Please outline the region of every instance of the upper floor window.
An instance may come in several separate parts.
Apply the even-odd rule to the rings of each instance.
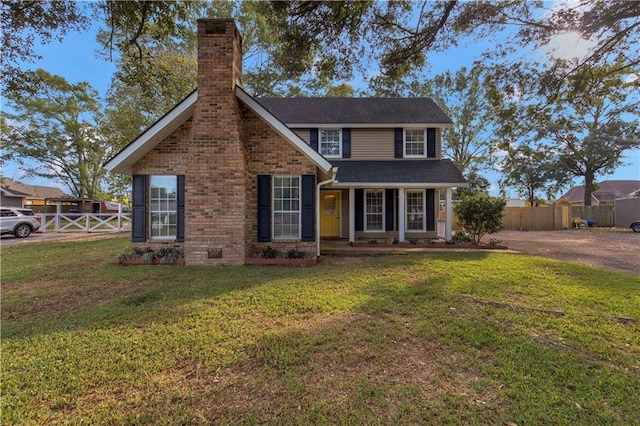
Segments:
[[[301,205],[300,176],[273,176],[273,239],[300,239],[301,229]]]
[[[327,157],[341,157],[342,153],[341,132],[339,129],[319,129],[319,150],[321,154]]]
[[[426,153],[425,140],[426,140],[425,133],[425,129],[406,129],[404,133],[404,157],[425,157]]]
[[[173,175],[169,176],[151,176],[150,181],[149,213],[150,215],[150,238],[175,239],[177,235],[177,211],[178,207],[177,196],[177,176]]]

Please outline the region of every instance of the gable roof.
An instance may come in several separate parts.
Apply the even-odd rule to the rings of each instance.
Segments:
[[[160,142],[167,137],[180,126],[192,117],[197,97],[197,91],[194,91],[158,120],[140,135],[105,163],[104,167],[111,172],[126,174],[131,174],[132,166]]]
[[[599,183],[598,188],[592,195],[592,202],[600,202],[614,201],[615,199],[628,198],[633,197],[633,194],[640,189],[640,180],[607,180]],[[584,185],[573,187],[559,198],[564,199],[570,202],[584,202]]]
[[[320,154],[314,150],[299,136],[291,130],[281,121],[258,102],[239,86],[236,86],[236,96],[256,114],[265,121],[277,132],[288,140],[301,152],[311,160],[319,167],[328,173],[332,168],[332,165]]]
[[[0,190],[3,196],[9,197],[24,198],[30,196],[29,194],[21,192],[16,190],[12,190],[6,187],[2,186],[1,188],[0,186]]]
[[[290,127],[316,127],[320,125],[341,125],[345,127],[370,127],[374,125],[378,127],[406,127],[414,125],[437,127],[448,127],[452,125],[452,121],[434,101],[428,98],[260,98],[256,100],[280,120]]]
[[[454,187],[467,186],[467,182],[457,167],[448,159],[441,160],[392,160],[388,161],[352,160],[335,160],[331,163],[338,168],[336,182],[331,186],[351,186],[356,184],[360,187],[373,187],[383,185],[387,187],[412,187],[423,187],[427,185],[431,187]]]
[[[42,199],[68,196],[61,188],[27,184],[8,178],[2,178],[3,188],[16,193],[24,194],[23,196],[27,198]]]
[[[131,174],[133,165],[192,116],[194,111],[197,98],[197,89],[182,101],[107,162],[104,167],[109,171],[126,174]],[[288,140],[300,151],[322,169],[327,172],[331,169],[331,165],[325,158],[315,151],[298,136],[240,87],[236,85],[236,96],[255,113],[264,120],[276,131]]]

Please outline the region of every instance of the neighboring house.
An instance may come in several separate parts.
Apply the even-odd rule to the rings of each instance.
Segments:
[[[3,207],[15,207],[22,208],[25,198],[31,195],[16,190],[12,190],[7,187],[2,186],[0,189],[0,205]]]
[[[32,206],[44,206],[46,203],[46,199],[53,198],[60,198],[69,197],[60,188],[44,186],[24,184],[24,183],[8,178],[2,178],[3,187],[7,188],[13,191],[16,191],[28,194],[24,199],[24,207],[29,208]]]
[[[640,180],[607,180],[598,184],[598,189],[592,194],[591,201],[591,206],[608,205],[614,205],[614,201],[618,199],[633,198],[640,189]],[[584,186],[576,186],[571,188],[568,192],[561,196],[559,200],[564,200],[572,205],[579,206],[584,205]]]
[[[453,187],[467,186],[464,178],[452,162],[441,158],[441,131],[453,123],[430,99],[255,99],[241,88],[241,38],[232,20],[198,20],[198,87],[195,91],[104,165],[108,170],[133,176],[132,241],[138,245],[159,247],[168,246],[184,248],[186,264],[241,264],[270,246],[282,251],[294,248],[315,257],[319,253],[320,238],[373,239],[394,237],[401,241],[411,238],[435,238],[439,193],[445,193],[447,239],[451,238],[451,200]]]

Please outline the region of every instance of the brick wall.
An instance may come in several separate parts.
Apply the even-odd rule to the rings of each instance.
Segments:
[[[245,229],[242,219],[245,215],[245,153],[240,137],[240,121],[239,106],[235,94],[235,86],[241,76],[241,41],[240,36],[232,20],[198,20],[198,97],[195,108],[186,164],[185,193],[185,258],[187,264],[215,265],[220,264],[243,264],[245,255]]]
[[[293,175],[316,174],[316,165],[290,143],[244,105],[241,110],[243,121],[242,131],[245,148],[248,155],[247,172],[246,227],[246,250],[248,256],[253,256],[262,252],[266,246],[271,246],[283,252],[293,248],[307,253],[306,257],[316,257],[316,242],[286,241],[262,243],[257,243],[257,176],[261,174],[276,175]]]
[[[235,85],[239,83],[241,70],[241,39],[232,20],[198,20],[198,95],[193,116],[134,165],[133,174],[162,175],[185,174],[185,240],[183,244],[167,241],[157,241],[138,244],[157,248],[167,245],[184,248],[186,264],[214,265],[225,264],[242,264],[246,258],[270,245],[284,251],[295,248],[315,257],[315,243],[288,242],[257,244],[257,174],[316,174],[316,166],[246,106],[240,104],[235,94]]]

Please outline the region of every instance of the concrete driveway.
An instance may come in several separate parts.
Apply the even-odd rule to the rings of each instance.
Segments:
[[[503,231],[499,233],[485,236],[482,241],[494,238],[500,240],[502,245],[506,245],[508,248],[530,254],[583,264],[611,270],[631,273],[640,276],[640,233],[634,233],[629,230],[618,228],[590,228],[588,229],[576,229],[557,231]]]

